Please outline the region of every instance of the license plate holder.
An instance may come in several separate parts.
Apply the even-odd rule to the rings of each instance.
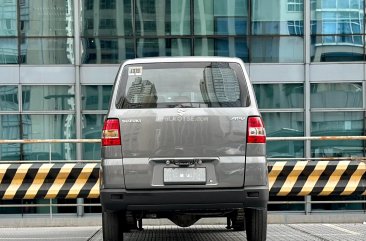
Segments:
[[[206,168],[184,168],[181,167],[177,168],[164,168],[164,184],[172,184],[170,185],[177,184],[205,184],[206,182]]]

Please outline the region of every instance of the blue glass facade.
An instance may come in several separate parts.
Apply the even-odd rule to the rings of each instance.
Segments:
[[[89,138],[99,138],[104,116],[108,108],[110,93],[119,64],[125,60],[138,57],[165,56],[230,56],[242,58],[245,62],[257,96],[258,105],[262,112],[269,137],[293,136],[348,135],[364,135],[365,126],[364,115],[366,106],[365,83],[366,76],[365,47],[365,0],[283,0],[277,1],[259,0],[33,0],[0,0],[0,139]],[[328,143],[330,142],[268,142],[268,158],[295,158],[364,156],[365,148],[362,141]],[[0,146],[0,160],[45,160],[50,146],[41,144],[30,146],[15,144]],[[98,159],[100,148],[94,144],[62,144],[52,146],[52,158],[62,160],[82,159],[87,160]],[[304,211],[304,205],[280,208]],[[270,208],[278,210],[278,206]]]

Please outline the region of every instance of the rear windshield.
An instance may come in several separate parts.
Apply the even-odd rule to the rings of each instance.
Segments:
[[[209,62],[209,63],[163,63],[132,65],[127,65],[123,70],[116,101],[116,107],[120,109],[159,108],[194,108],[227,107],[245,107],[249,105],[249,100],[243,72],[239,64],[235,63]]]

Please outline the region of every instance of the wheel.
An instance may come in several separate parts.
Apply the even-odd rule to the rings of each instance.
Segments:
[[[103,240],[106,241],[123,241],[123,232],[124,220],[125,216],[124,213],[120,212],[111,212],[103,211],[102,214],[102,222]]]
[[[245,209],[245,214],[246,230],[247,240],[250,241],[264,241],[266,240],[267,230],[267,210],[265,209]]]
[[[244,210],[242,209],[238,209],[235,214],[231,219],[232,224],[231,225],[234,231],[244,231],[245,229],[245,225]]]

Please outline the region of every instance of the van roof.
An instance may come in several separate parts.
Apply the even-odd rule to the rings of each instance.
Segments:
[[[171,63],[178,62],[226,62],[243,63],[241,59],[233,57],[227,57],[207,56],[188,56],[184,57],[157,57],[141,58],[131,59],[124,62],[123,61],[124,66],[126,64],[135,64],[154,63],[166,63],[173,62]]]

